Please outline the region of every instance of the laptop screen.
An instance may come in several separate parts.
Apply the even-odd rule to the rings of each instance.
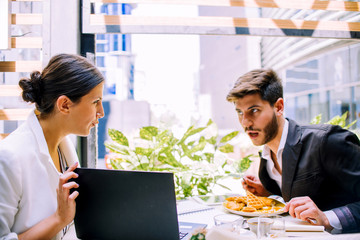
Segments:
[[[139,240],[143,239],[150,240],[179,240],[179,234],[173,176],[173,173],[113,170],[82,168],[78,168],[74,171],[80,175],[75,181],[79,184],[79,195],[76,200],[76,213],[74,221],[77,237],[81,239],[124,239],[129,240],[134,239]]]

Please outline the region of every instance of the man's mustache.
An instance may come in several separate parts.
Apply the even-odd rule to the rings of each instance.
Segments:
[[[243,130],[245,130],[245,132],[250,131],[256,131],[260,132],[261,130],[260,129],[256,129],[252,127],[247,127]]]

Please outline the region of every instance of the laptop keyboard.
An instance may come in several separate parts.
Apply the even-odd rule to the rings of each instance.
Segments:
[[[179,232],[179,236],[181,240],[182,239],[189,234],[186,232]]]

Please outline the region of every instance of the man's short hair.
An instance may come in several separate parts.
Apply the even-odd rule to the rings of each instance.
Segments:
[[[257,69],[249,72],[239,77],[235,83],[234,87],[230,90],[227,96],[227,101],[234,102],[239,99],[245,97],[246,95],[259,94],[263,100],[268,101],[272,107],[278,99],[283,97],[283,89],[281,79],[277,76],[276,72],[271,69]]]

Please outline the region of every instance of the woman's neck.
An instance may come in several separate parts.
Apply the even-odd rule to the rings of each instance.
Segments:
[[[48,147],[49,153],[54,163],[54,164],[59,172],[61,171],[58,150],[59,145],[64,136],[59,126],[62,126],[61,122],[55,117],[51,117],[45,118],[38,117],[40,125],[41,125],[46,142]]]

